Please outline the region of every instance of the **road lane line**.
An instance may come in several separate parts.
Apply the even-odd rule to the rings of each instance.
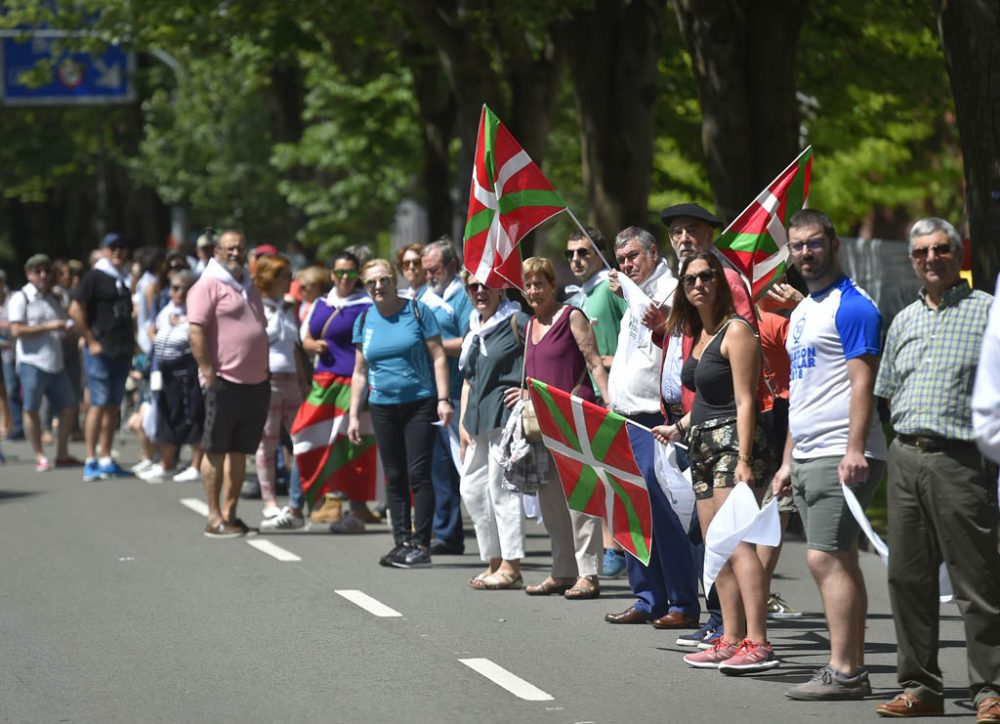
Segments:
[[[549,701],[554,700],[552,696],[488,659],[484,658],[471,658],[467,659],[459,659],[459,662],[467,666],[483,676],[521,699],[529,701]]]
[[[180,500],[180,503],[191,510],[207,518],[209,514],[209,509],[207,504],[203,500],[192,498],[185,498]]]
[[[271,556],[280,561],[287,562],[295,562],[303,560],[299,556],[276,545],[267,539],[247,539],[247,544],[264,553]]]
[[[374,615],[378,617],[401,617],[402,614],[361,591],[352,589],[350,590],[336,590],[335,593]]]

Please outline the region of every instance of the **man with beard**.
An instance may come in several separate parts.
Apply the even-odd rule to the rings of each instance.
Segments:
[[[209,509],[206,537],[218,539],[244,536],[249,528],[236,517],[236,507],[245,474],[246,456],[255,453],[260,441],[269,406],[268,347],[263,303],[246,267],[247,245],[241,231],[228,230],[219,235],[214,257],[208,262],[198,282],[191,287],[187,300],[191,350],[198,364],[205,408],[202,473]]]
[[[786,345],[791,363],[789,391],[789,438],[785,446],[783,463],[772,480],[774,493],[793,493],[807,538],[807,563],[820,592],[830,636],[830,662],[816,671],[811,680],[787,690],[786,697],[798,700],[860,699],[871,694],[868,672],[864,666],[864,640],[868,598],[858,559],[858,526],[847,505],[843,486],[848,486],[863,508],[868,507],[881,480],[886,452],[884,436],[874,407],[873,388],[879,360],[882,318],[872,299],[841,271],[838,256],[840,243],[829,217],[814,209],[803,209],[791,217],[788,230],[789,255],[811,292],[792,312]]]
[[[90,270],[83,275],[68,311],[78,332],[85,342],[84,363],[90,399],[84,425],[86,456],[83,472],[84,481],[130,476],[111,456],[113,431],[118,427],[119,413],[135,345],[132,315],[132,299],[123,266],[128,254],[124,240],[117,233],[108,233],[100,243],[100,255]]]

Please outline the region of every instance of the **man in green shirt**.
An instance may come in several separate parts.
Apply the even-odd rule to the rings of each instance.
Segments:
[[[913,267],[922,284],[920,298],[899,312],[889,329],[874,394],[889,400],[896,437],[888,453],[889,590],[897,638],[898,680],[904,691],[891,701],[878,705],[877,714],[889,717],[943,715],[943,677],[938,663],[939,565],[945,562],[965,628],[971,700],[978,706],[977,722],[1000,722],[1000,554],[997,549],[998,521],[996,467],[984,459],[974,441],[971,408],[973,383],[992,296],[971,288],[960,276],[962,245],[955,227],[939,218],[918,220],[910,232],[909,251]]]

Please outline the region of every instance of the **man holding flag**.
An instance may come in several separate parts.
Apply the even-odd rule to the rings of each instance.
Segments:
[[[661,349],[654,339],[648,324],[661,324],[678,284],[666,263],[659,254],[655,240],[647,230],[632,226],[621,231],[615,239],[615,254],[621,271],[610,271],[609,282],[613,292],[625,286],[633,290],[620,329],[617,352],[612,365],[608,383],[610,409],[649,428],[662,422],[657,381],[662,358]],[[669,629],[696,627],[700,611],[695,568],[686,533],[686,525],[681,524],[659,485],[650,485],[649,490],[653,527],[653,543],[648,566],[629,556],[627,562],[630,585],[637,598],[634,604],[621,613],[606,613],[605,620],[612,624],[652,623],[653,627]],[[653,460],[637,460],[640,468],[652,468]]]

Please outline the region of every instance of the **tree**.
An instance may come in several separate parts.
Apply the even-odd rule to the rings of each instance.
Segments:
[[[994,0],[935,0],[941,42],[947,62],[955,103],[964,161],[968,218],[973,257],[972,262],[973,278],[977,286],[991,291],[1000,266],[1000,83],[997,78],[1000,55],[1000,8]]]

